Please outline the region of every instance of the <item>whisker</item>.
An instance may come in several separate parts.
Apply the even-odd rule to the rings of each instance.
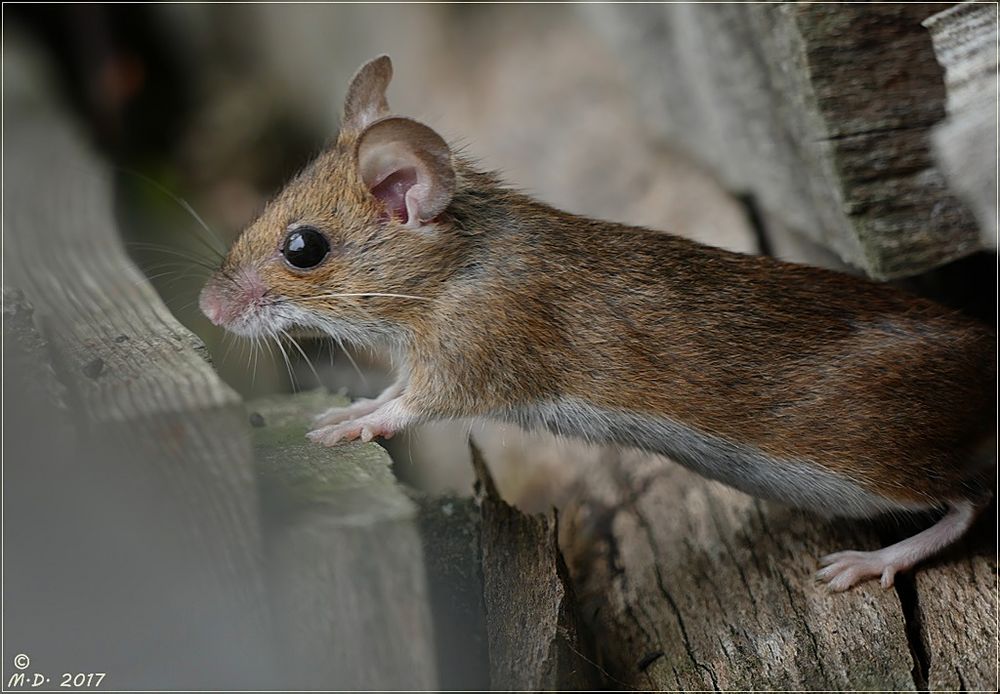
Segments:
[[[146,270],[148,272],[158,272],[162,270],[167,270],[173,268],[173,272],[178,274],[182,272],[196,278],[207,277],[207,274],[203,275],[204,269],[199,267],[192,267],[189,263],[173,262],[164,262],[149,266]],[[156,275],[147,275],[148,279],[153,279]],[[196,270],[199,274],[193,274]]]
[[[255,335],[250,342],[252,363],[251,378],[251,388],[255,385],[256,374],[258,365],[259,351],[259,336]]]
[[[153,281],[165,278],[182,279],[188,277],[179,270],[170,270],[147,276],[147,280]]]
[[[305,297],[298,297],[294,299],[283,299],[274,303],[283,303],[289,301],[304,301],[327,298],[373,297],[399,298],[423,301],[433,301],[430,298],[412,295],[391,293],[375,292],[364,292],[360,293],[338,293],[322,294]]]
[[[366,377],[360,369],[350,353],[346,349],[342,341],[339,337],[334,337],[335,340],[340,350],[348,360],[360,378],[365,388],[368,388],[368,382]]]
[[[217,270],[216,266],[208,260],[191,252],[186,252],[179,249],[145,243],[133,242],[128,242],[126,245],[137,249],[141,251],[166,254],[182,258],[196,265],[213,272]]]
[[[407,443],[407,456],[411,466],[413,462],[412,447],[413,439],[415,438],[414,434],[410,433],[412,434],[406,437]],[[415,431],[419,431],[418,427]]]
[[[162,282],[162,287],[161,292],[166,291],[171,291],[175,296],[179,293],[175,290],[179,282],[190,279],[188,275],[177,275]],[[197,300],[197,296],[195,300],[189,303],[182,308],[185,310],[193,305]],[[166,303],[170,303],[169,298]]]
[[[247,346],[247,341],[240,339],[236,339],[234,343],[239,344],[240,351],[239,355],[239,359],[241,363],[246,360]]]
[[[196,298],[178,307],[171,309],[178,313],[182,313],[187,311],[193,307],[198,304],[199,299],[196,296]]]
[[[266,348],[271,362],[276,361],[274,353],[268,340],[262,338],[261,343],[262,347]]]
[[[200,268],[193,268],[187,263],[173,263],[160,263],[155,266],[151,266],[147,269],[147,273],[151,272],[154,274],[147,274],[147,279],[154,282],[167,277],[174,278],[168,283],[168,286],[182,279],[188,279],[198,281],[199,283],[207,278],[204,270]]]
[[[260,363],[269,358],[271,364],[273,365],[274,360],[272,351],[267,343],[267,340],[259,336],[255,338],[256,357],[255,366],[255,372]],[[265,346],[267,349],[267,353],[265,356]]]
[[[223,344],[228,343],[222,359],[223,364],[227,360],[230,353],[236,342],[231,333],[227,331],[223,333]]]
[[[297,382],[294,376],[290,360],[286,351],[280,341],[280,336],[272,331],[270,334],[281,353],[289,376],[291,386],[294,392],[298,392],[298,387]]]
[[[146,269],[155,271],[161,268],[174,267],[184,269],[195,269],[190,262],[186,259],[182,261],[171,258],[167,258],[161,262],[157,262],[146,266]],[[198,271],[203,268],[197,267]]]
[[[311,371],[316,380],[318,385],[322,383],[320,378],[310,359],[308,357],[305,352],[296,340],[287,331],[280,329],[281,334],[285,336],[296,349],[303,358]]]
[[[209,226],[187,201],[151,178],[137,171],[119,166],[119,170],[134,176],[144,181],[169,198],[192,216],[211,238],[223,245],[221,237],[213,230]],[[216,248],[201,236],[195,235],[196,239],[200,241],[204,246],[221,260],[225,255],[225,250]]]

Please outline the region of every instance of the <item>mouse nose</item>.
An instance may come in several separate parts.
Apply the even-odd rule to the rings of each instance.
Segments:
[[[226,321],[226,312],[223,298],[218,293],[212,285],[208,285],[202,289],[199,298],[199,306],[204,315],[215,325],[222,327]]]
[[[199,306],[202,312],[214,325],[228,329],[232,327],[233,323],[244,318],[253,318],[259,312],[266,288],[258,272],[252,268],[245,268],[226,276],[215,276],[204,286],[199,296]]]

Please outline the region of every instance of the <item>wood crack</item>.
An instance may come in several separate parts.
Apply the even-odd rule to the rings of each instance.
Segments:
[[[915,687],[919,692],[928,692],[928,687],[931,661],[931,657],[926,640],[920,615],[919,599],[913,577],[909,575],[897,575],[895,579],[895,591],[900,603],[904,624],[904,629],[908,645],[913,661],[912,675]]]
[[[865,130],[836,134],[820,138],[814,141],[823,142],[832,142],[873,135],[879,135],[921,130],[927,130],[933,123],[926,123],[917,125],[903,126],[895,126],[876,128]]]
[[[829,681],[828,675],[824,668],[822,655],[818,640],[809,623],[808,619],[797,606],[793,592],[786,578],[782,572],[777,572],[777,575],[788,596],[789,604],[805,631],[810,640],[817,667],[823,679]]]
[[[672,594],[663,580],[659,560],[654,565],[654,571],[658,588],[667,602],[680,630],[686,654],[695,668],[707,674],[711,681],[714,691],[720,691],[716,673],[709,667],[698,660],[693,649],[684,621],[683,616]],[[633,510],[639,523],[646,535],[654,554],[657,558],[661,556],[658,545],[655,540],[652,529],[644,515],[633,502]]]
[[[742,565],[742,562],[739,561],[731,544],[726,538],[727,534],[721,524],[716,505],[711,505],[709,512],[723,547],[730,558],[732,564],[736,570],[740,580],[745,589],[755,616],[759,619],[760,614],[755,596]],[[753,547],[753,543],[749,543],[749,550],[759,568],[761,565]]]

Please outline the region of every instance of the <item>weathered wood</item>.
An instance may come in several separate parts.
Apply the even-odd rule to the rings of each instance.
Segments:
[[[265,647],[268,615],[263,597],[257,499],[247,427],[239,398],[215,376],[201,353],[197,339],[175,321],[138,270],[128,261],[117,234],[109,170],[96,158],[49,91],[52,80],[29,48],[7,35],[4,52],[4,280],[20,288],[35,309],[35,318],[51,349],[54,366],[66,393],[67,417],[79,430],[79,449],[73,457],[51,461],[55,468],[72,464],[88,469],[93,479],[104,481],[91,500],[94,508],[115,509],[122,527],[147,543],[127,543],[133,553],[109,557],[107,567],[85,566],[84,571],[108,571],[103,598],[122,597],[107,625],[88,624],[93,643],[111,649],[123,638],[138,644],[154,639],[164,660],[156,664],[146,659],[130,668],[131,686],[195,685],[232,686],[257,681],[267,669]],[[149,622],[149,605],[175,603],[157,635]],[[150,584],[129,583],[132,563],[158,569],[142,576]],[[202,646],[201,635],[215,643],[185,671],[183,661]],[[201,636],[180,636],[179,621]],[[87,541],[100,547],[100,536]],[[23,458],[7,464],[30,464]]]
[[[439,684],[443,690],[483,691],[489,688],[489,656],[484,613],[480,547],[481,529],[480,510],[471,497],[425,495],[410,489],[410,494],[419,507],[418,520],[427,573],[434,627]]]
[[[979,532],[942,557],[917,571],[913,578],[914,592],[906,597],[913,601],[915,629],[914,639],[919,639],[918,647],[927,686],[930,690],[996,691],[1000,685],[997,668],[1000,663],[998,617],[998,584],[996,542],[996,506],[984,515]]]
[[[317,446],[305,438],[310,417],[337,402],[335,397],[316,391],[295,396],[278,396],[248,403],[255,420],[254,438],[265,511],[267,569],[282,662],[286,664],[284,686],[350,690],[373,689],[434,689],[436,685],[434,642],[422,548],[416,522],[416,507],[395,482],[389,457],[378,444],[351,444],[332,449]]]
[[[879,541],[869,526],[825,519],[750,498],[666,462],[629,453],[623,462],[610,454],[598,469],[589,470],[578,501],[564,513],[563,545],[585,617],[604,647],[614,676],[642,689],[914,689],[913,664],[897,593],[870,582],[844,594],[831,594],[814,577],[818,557],[839,549],[878,547]],[[602,471],[617,470],[620,478],[599,480]]]
[[[929,129],[944,116],[944,85],[926,30],[919,23],[939,7],[918,4],[834,5],[813,4],[737,5],[595,6],[590,9],[597,28],[609,36],[631,66],[650,130],[671,144],[682,148],[709,166],[732,191],[753,194],[765,215],[835,251],[846,262],[879,279],[914,275],[981,248],[971,215],[949,191],[930,153]]]
[[[945,70],[948,119],[934,130],[934,153],[950,184],[976,214],[984,246],[997,248],[996,158],[997,138],[997,74],[998,6],[994,3],[967,3],[955,5],[926,19],[923,24],[930,30],[937,60]]]
[[[49,356],[50,347],[39,332],[34,319],[34,308],[19,289],[3,286],[2,293],[3,337],[5,341],[5,353],[17,364],[17,368],[8,370],[12,377],[17,376],[12,392],[36,402],[35,407],[50,407],[57,418],[67,417],[66,390],[59,382]],[[60,430],[69,428],[56,426]]]
[[[522,513],[501,499],[479,450],[470,442],[477,479],[477,495],[482,511],[482,558],[483,592],[490,657],[490,683],[492,689],[529,691],[590,688],[599,682],[592,659],[584,655],[586,651],[576,617],[574,596],[558,546],[555,513],[530,516]]]

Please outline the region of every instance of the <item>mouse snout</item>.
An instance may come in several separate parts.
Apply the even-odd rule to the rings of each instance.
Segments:
[[[237,319],[259,305],[265,293],[265,288],[258,274],[252,271],[244,271],[234,278],[221,279],[217,277],[210,280],[202,290],[199,297],[199,307],[206,317],[216,326],[228,327]]]
[[[201,292],[199,298],[199,306],[204,315],[216,326],[223,326],[226,322],[226,311],[223,298],[219,295],[218,291],[213,285],[209,284],[204,287]]]

